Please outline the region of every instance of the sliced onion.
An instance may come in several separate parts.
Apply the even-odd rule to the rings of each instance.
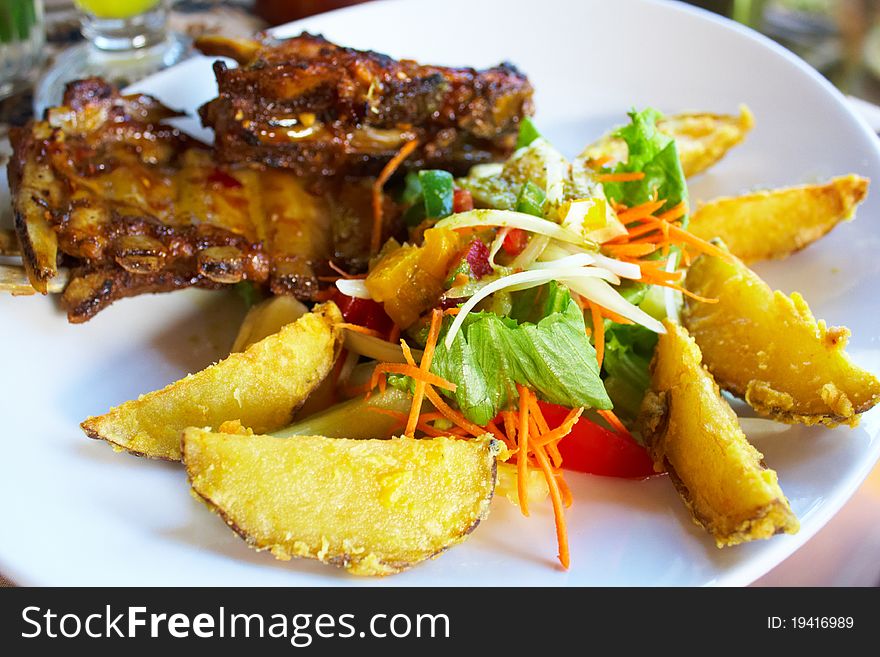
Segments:
[[[511,229],[506,227],[499,230],[491,246],[488,260],[493,269],[496,268],[495,258],[502,247],[505,240]]]
[[[604,281],[593,278],[585,278],[583,279],[562,279],[570,288],[582,296],[657,333],[666,333],[665,329],[661,323],[637,307],[627,301],[613,288]]]
[[[544,235],[535,235],[529,241],[527,245],[519,255],[510,263],[510,267],[515,270],[527,268],[538,259],[550,242],[550,238]]]
[[[344,294],[351,297],[363,299],[371,299],[371,296],[367,288],[363,279],[340,279],[336,281],[336,288]]]
[[[544,251],[539,259],[540,261],[549,262],[563,258],[573,254],[584,253],[594,253],[594,251],[587,251],[574,245],[567,243],[563,243],[552,241]]]
[[[624,262],[596,253],[593,256],[597,265],[601,266],[613,272],[621,277],[636,280],[641,278],[641,271],[639,265],[632,263]]]
[[[563,267],[581,267],[593,264],[596,260],[596,254],[588,253],[579,253],[564,256],[550,261],[545,260],[533,263],[529,268],[533,270],[538,269],[547,269]]]
[[[518,228],[529,232],[543,235],[559,241],[595,249],[595,244],[574,232],[548,220],[524,213],[507,210],[478,209],[452,215],[438,222],[435,226],[439,228],[455,229],[482,226],[491,227],[495,226],[500,227]]]

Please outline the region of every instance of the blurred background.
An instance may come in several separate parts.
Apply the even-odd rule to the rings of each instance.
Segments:
[[[264,28],[360,2],[349,0],[0,0],[0,143],[4,140],[9,126],[24,123],[38,110],[59,100],[62,83],[87,73],[99,74],[123,84],[175,63],[188,55],[187,38],[209,33],[246,36]],[[880,132],[880,14],[880,0],[692,0],[693,4],[733,19],[758,30],[797,53],[850,97],[875,130]],[[850,502],[820,533],[782,564],[758,581],[757,585],[786,586],[880,586],[880,470],[878,466]],[[9,585],[0,575],[0,586]]]

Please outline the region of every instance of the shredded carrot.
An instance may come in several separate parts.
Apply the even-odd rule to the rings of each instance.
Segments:
[[[728,262],[733,262],[733,256],[728,252],[698,237],[692,233],[673,224],[666,222],[659,222],[661,226],[665,226],[671,236],[675,236],[678,241],[688,244],[700,251],[720,258]]]
[[[371,239],[371,255],[378,253],[381,242],[383,226],[383,187],[402,163],[418,147],[418,140],[413,139],[402,146],[398,152],[388,162],[374,182],[372,188],[373,225]]]
[[[554,429],[550,430],[539,438],[534,442],[539,445],[545,445],[558,442],[570,433],[574,426],[579,420],[583,412],[583,407],[571,410],[560,425]]]
[[[610,255],[616,257],[639,257],[651,254],[658,249],[658,245],[651,243],[640,243],[636,244],[630,243],[625,244],[611,244],[603,245],[603,249]]]
[[[563,568],[568,569],[570,564],[570,557],[567,534],[567,529],[564,516],[564,501],[556,478],[552,470],[543,446],[535,445],[533,451],[537,462],[544,473],[548,486],[553,507],[559,552],[558,557]]]
[[[446,418],[472,435],[476,437],[485,435],[488,432],[474,423],[466,419],[464,415],[449,406],[432,387],[428,386],[425,390],[425,395],[428,399]]]
[[[520,509],[524,516],[529,516],[527,479],[528,473],[528,464],[529,410],[528,399],[530,394],[528,388],[517,383],[517,388],[520,396],[519,413],[518,419],[519,423],[517,432],[519,453],[517,460],[517,484]]]
[[[658,280],[656,280],[651,282],[659,286],[673,289],[691,298],[704,303],[714,304],[719,302],[719,298],[707,298],[692,292],[682,286],[667,282]]]
[[[355,324],[346,322],[338,322],[336,326],[367,335],[380,338],[383,336],[379,331]]]
[[[688,206],[685,201],[681,201],[670,209],[656,216],[657,219],[668,222],[674,221],[683,217],[688,213]]]
[[[562,497],[563,504],[565,508],[571,507],[573,499],[570,489],[561,472],[554,474],[558,486],[559,486]]]
[[[424,352],[419,367],[424,375],[428,375],[433,358],[434,352],[439,335],[442,319],[442,312],[435,310],[432,314],[430,327]],[[412,404],[406,428],[405,435],[413,436],[418,422],[423,400],[428,387],[424,378],[417,378],[416,381]]]
[[[649,269],[642,267],[642,276],[639,281],[658,284],[663,283],[670,283],[681,279],[681,272],[667,272],[663,270],[655,270]],[[640,262],[639,265],[644,264]]]
[[[624,224],[628,224],[652,215],[664,205],[666,201],[649,201],[630,208],[618,213],[617,218]]]
[[[505,433],[508,439],[511,443],[516,444],[517,440],[517,419],[514,412],[510,411],[502,411],[502,417],[505,429]]]
[[[456,315],[460,313],[461,309],[460,307],[453,307],[446,309],[444,312],[445,315],[452,316]]]
[[[629,436],[629,432],[623,424],[611,410],[597,410],[597,413],[610,424],[617,433]]]
[[[588,300],[593,326],[594,347],[595,347],[598,366],[601,369],[604,356],[604,321],[599,310],[599,306]]]
[[[378,384],[379,377],[389,373],[400,374],[410,377],[417,381],[422,381],[428,384],[453,392],[457,389],[457,385],[432,373],[408,364],[392,363],[380,363],[374,369],[371,379],[371,386],[374,387]]]
[[[597,169],[601,167],[610,162],[614,158],[610,155],[606,154],[596,158],[592,158],[587,161],[587,166]]]
[[[402,349],[404,357],[407,363],[411,365],[416,366],[412,354],[411,350],[407,342],[403,339],[400,340],[400,345]]]
[[[534,418],[540,435],[546,434],[550,431],[549,426],[544,416],[537,399],[536,395],[530,393],[528,400],[530,416]]]
[[[561,454],[558,448],[558,444],[554,442],[551,442],[547,444],[540,447],[546,449],[551,461],[553,467],[557,468],[561,468],[563,459]]]
[[[641,221],[648,221],[648,223],[639,224],[627,229],[627,234],[619,236],[608,242],[605,244],[627,243],[634,238],[649,234],[657,230],[657,226],[654,220],[654,217],[646,217]]]
[[[643,179],[645,176],[644,172],[623,172],[617,173],[600,174],[595,177],[596,181],[604,183],[607,182],[624,182],[637,181]]]
[[[689,267],[691,263],[691,256],[687,248],[681,249],[682,260],[685,267]]]

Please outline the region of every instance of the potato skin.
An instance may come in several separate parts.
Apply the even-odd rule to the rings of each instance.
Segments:
[[[840,222],[852,218],[856,208],[866,197],[869,181],[857,175],[848,175],[833,179],[826,184],[798,186],[717,199],[699,207],[690,219],[689,230],[703,239],[721,238],[732,253],[747,263],[772,258],[782,258],[807,246],[826,234]]]
[[[278,437],[253,435],[232,435],[191,428],[183,432],[182,453],[194,494],[225,519],[227,524],[257,550],[269,550],[277,559],[310,558],[341,567],[355,575],[389,575],[436,555],[465,539],[488,513],[496,478],[496,456],[500,445],[488,436],[470,440],[447,438],[417,439],[402,437],[388,440],[327,438],[320,436]]]
[[[80,425],[89,437],[104,439],[114,446],[142,456],[168,460],[180,460],[180,434],[188,426],[218,426],[224,421],[238,419],[260,433],[281,428],[290,422],[296,410],[329,373],[341,348],[342,330],[335,325],[343,320],[339,309],[331,302],[315,308],[313,312],[286,326],[279,332],[224,360],[168,386],[117,406],[104,415],[89,418]]]
[[[719,299],[713,304],[686,298],[681,320],[702,351],[703,360],[721,387],[742,398],[760,414],[786,423],[821,424],[832,427],[844,423],[854,426],[858,423],[858,414],[868,410],[880,400],[880,383],[875,376],[854,364],[844,350],[850,331],[844,327],[827,328],[824,321],[816,321],[804,299],[797,292],[789,296],[772,289],[738,259],[728,262],[716,256],[700,255],[687,271],[685,285],[688,290],[703,297]]]
[[[721,396],[717,385],[701,363],[700,350],[684,328],[666,320],[667,334],[661,335],[651,366],[652,386],[643,403],[638,425],[658,471],[667,471],[696,522],[711,533],[720,547],[797,531],[799,524],[778,484],[776,473],[763,464],[763,456],[747,441],[730,406]]]

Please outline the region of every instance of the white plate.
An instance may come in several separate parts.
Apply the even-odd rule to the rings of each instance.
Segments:
[[[406,573],[382,580],[360,581],[314,562],[283,563],[252,551],[216,517],[191,498],[181,468],[113,452],[107,445],[84,438],[77,425],[82,419],[207,365],[228,347],[243,309],[230,293],[192,291],[122,300],[83,326],[70,326],[50,299],[1,297],[3,448],[0,463],[0,572],[23,584],[165,585],[448,585],[452,584],[647,585],[746,584],[771,568],[815,533],[853,493],[880,454],[880,416],[870,412],[856,431],[795,428],[758,441],[802,522],[801,533],[721,551],[691,520],[666,478],[637,482],[571,475],[575,503],[568,515],[573,567],[565,573],[555,563],[556,548],[549,503],[525,520],[506,501],[496,500],[491,516],[465,544]],[[746,101],[757,116],[757,126],[745,144],[691,186],[696,200],[753,187],[794,184],[854,171],[880,181],[880,155],[875,137],[852,115],[837,92],[799,60],[753,33],[686,6],[635,1],[601,2],[445,0],[370,4],[310,19],[279,31],[291,35],[306,27],[340,43],[438,63],[485,66],[506,58],[521,67],[535,83],[538,126],[570,156],[622,117],[626,109],[652,104],[667,112],[694,109],[733,112]],[[860,210],[861,220],[837,228],[828,238],[785,261],[759,267],[774,286],[804,292],[819,317],[854,328],[851,351],[863,365],[880,370],[875,283],[880,273],[879,197],[875,191]],[[208,61],[197,59],[140,84],[172,106],[191,110],[215,93]]]

